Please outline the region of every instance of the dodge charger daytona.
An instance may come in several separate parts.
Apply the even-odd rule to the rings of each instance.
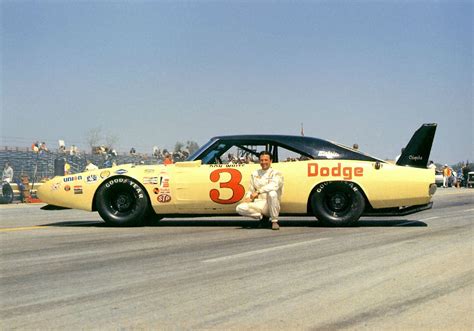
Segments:
[[[426,168],[436,129],[436,124],[423,124],[414,134],[396,163],[390,163],[337,143],[311,137],[280,135],[238,135],[213,137],[185,161],[169,165],[138,165],[130,164],[52,178],[38,189],[39,198],[48,204],[44,209],[57,209],[72,208],[98,212],[107,224],[115,226],[131,226],[166,217],[236,215],[236,207],[243,198],[248,187],[251,173],[259,168],[258,155],[261,151],[269,151],[273,158],[272,167],[280,171],[285,179],[280,215],[312,215],[323,224],[331,226],[345,226],[354,224],[362,216],[385,216],[406,215],[430,208],[432,204],[431,199],[436,190],[435,170]]]

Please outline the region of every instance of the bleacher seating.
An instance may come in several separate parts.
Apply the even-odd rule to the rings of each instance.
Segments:
[[[47,152],[36,153],[32,151],[22,150],[18,148],[5,148],[0,149],[0,163],[2,170],[5,163],[9,161],[14,171],[14,181],[19,180],[22,175],[28,175],[31,183],[33,180],[37,182],[45,178],[50,178],[54,176],[54,160],[59,157],[64,157],[71,167],[71,173],[75,173],[82,172],[86,165],[86,161],[90,160],[100,168],[104,168],[105,156],[96,154],[89,154],[69,155],[69,153]],[[155,164],[163,162],[148,155],[138,154],[136,155],[117,155],[114,159],[117,165],[130,163]]]

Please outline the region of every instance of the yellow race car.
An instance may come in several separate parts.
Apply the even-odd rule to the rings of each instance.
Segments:
[[[185,161],[169,165],[123,165],[65,176],[57,176],[43,184],[38,190],[39,199],[49,204],[45,209],[72,208],[98,212],[107,224],[118,226],[140,225],[149,220],[166,217],[195,216],[236,215],[236,207],[243,198],[249,185],[251,173],[259,168],[258,155],[261,151],[269,151],[273,157],[272,167],[284,175],[284,183],[280,215],[313,215],[322,223],[328,225],[345,226],[353,224],[362,216],[380,216],[405,215],[431,208],[431,199],[436,189],[434,169],[427,169],[427,164],[437,124],[424,124],[415,133],[396,163],[392,164],[336,143],[310,137],[274,135],[239,135],[214,137]]]

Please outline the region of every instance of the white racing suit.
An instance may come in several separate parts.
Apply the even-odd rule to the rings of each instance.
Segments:
[[[278,171],[271,168],[265,170],[260,169],[253,172],[251,176],[250,187],[245,197],[250,198],[251,194],[256,192],[260,195],[252,202],[243,202],[236,207],[236,210],[240,215],[250,217],[257,219],[262,219],[263,216],[268,216],[272,222],[277,222],[280,209],[280,204],[284,180],[282,174]]]

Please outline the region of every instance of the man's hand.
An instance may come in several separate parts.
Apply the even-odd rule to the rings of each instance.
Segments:
[[[259,195],[258,192],[253,192],[250,197],[250,198],[253,202],[258,196]]]
[[[259,194],[256,192],[252,192],[254,193],[251,193],[250,197],[244,199],[243,202],[252,202],[257,198]]]

